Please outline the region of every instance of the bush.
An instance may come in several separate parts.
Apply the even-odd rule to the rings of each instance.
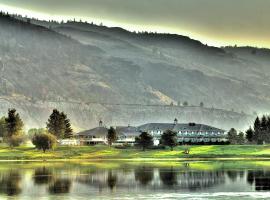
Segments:
[[[125,143],[120,145],[115,146],[116,149],[130,149],[134,147],[130,144],[126,143]]]
[[[21,145],[24,141],[24,136],[22,135],[15,135],[11,136],[11,137],[7,139],[7,142],[10,147],[17,147]]]
[[[46,150],[49,150],[54,148],[57,142],[57,140],[55,136],[51,134],[45,133],[40,133],[42,134],[37,134],[33,137],[32,142],[36,147],[37,149],[42,150],[45,154]]]

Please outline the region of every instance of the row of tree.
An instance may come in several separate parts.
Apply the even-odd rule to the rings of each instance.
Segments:
[[[178,145],[177,138],[177,133],[170,130],[168,130],[162,134],[161,140],[161,144],[165,146],[169,146],[173,151],[173,147],[174,147]],[[154,142],[153,141],[153,137],[149,134],[146,132],[142,132],[139,137],[136,137],[135,144],[140,147],[144,150],[152,146],[153,146]],[[110,146],[113,146],[112,145],[117,139],[117,135],[116,131],[112,126],[108,131],[107,138],[109,147]]]
[[[250,127],[246,132],[246,137],[247,141],[251,143],[258,144],[270,143],[270,116],[263,115],[260,119],[258,116],[255,120],[253,127],[253,128]]]
[[[45,152],[48,148],[49,149],[53,148],[56,144],[57,140],[62,139],[69,138],[73,137],[73,132],[70,121],[65,113],[61,112],[56,109],[54,109],[52,113],[49,117],[48,121],[46,124],[46,129],[30,129],[27,136],[24,132],[24,124],[19,114],[15,109],[8,109],[8,117],[2,117],[0,120],[0,135],[7,144],[11,147],[13,147],[21,145],[27,137],[31,139],[33,144],[39,149],[41,149]]]
[[[237,132],[233,127],[228,133],[228,139],[230,144],[246,144],[244,143],[253,144],[263,144],[270,143],[270,116],[263,115],[261,118],[259,117],[256,118],[254,122],[253,129],[251,126],[245,133],[245,135],[243,132],[237,133]]]
[[[174,147],[178,145],[177,138],[177,133],[173,131],[169,130],[168,130],[164,132],[161,137],[160,144],[164,146],[167,146],[171,148],[172,151]],[[136,145],[142,147],[143,150],[152,146],[153,146],[153,138],[149,133],[145,132],[143,132],[140,136],[136,138]]]

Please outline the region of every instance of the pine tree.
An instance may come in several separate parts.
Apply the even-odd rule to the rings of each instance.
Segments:
[[[246,132],[246,137],[247,141],[251,143],[252,142],[254,141],[254,132],[252,128],[250,127]]]
[[[258,144],[262,144],[266,141],[267,131],[267,119],[265,115],[264,114],[261,120],[261,124],[260,131],[258,137]]]
[[[61,115],[64,121],[65,125],[65,129],[64,138],[72,138],[73,136],[73,130],[71,126],[70,120],[68,119],[66,114],[62,112]]]
[[[24,124],[20,117],[20,116],[16,111],[15,109],[9,109],[7,118],[5,118],[5,124],[6,132],[5,139],[11,148],[12,147],[18,146],[23,143],[24,140],[23,131]]]
[[[116,141],[117,140],[117,136],[116,131],[113,127],[109,127],[111,128],[108,130],[107,138],[109,146],[112,146],[112,143]]]
[[[177,133],[172,131],[173,130],[168,130],[162,134],[161,139],[161,144],[166,145],[164,146],[168,146],[172,149],[170,150],[173,150],[173,147],[177,146],[178,142],[177,144]]]
[[[17,112],[16,114],[16,109],[9,109],[8,113],[8,117],[5,119],[6,125],[7,137],[10,138],[10,137],[22,134],[23,129],[24,125],[23,121],[21,119],[19,114]]]
[[[261,122],[259,117],[258,116],[255,120],[254,125],[254,137],[253,142],[254,140],[257,144],[258,143],[259,137],[261,130]]]
[[[266,130],[267,128],[266,134],[267,132],[265,140],[267,143],[270,143],[270,116],[267,117]]]
[[[61,113],[56,109],[54,109],[48,120],[47,124],[47,128],[48,132],[52,134],[58,138],[59,139],[63,139],[65,135],[66,126],[65,121],[63,117],[62,113]]]

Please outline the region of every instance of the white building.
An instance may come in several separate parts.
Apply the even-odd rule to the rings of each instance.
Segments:
[[[224,130],[209,126],[208,125],[192,123],[182,124],[178,124],[176,119],[173,123],[151,123],[142,125],[138,127],[138,130],[142,132],[146,132],[152,135],[153,136],[155,145],[158,145],[161,138],[161,135],[167,130],[171,130],[177,133],[178,142],[184,144],[182,143],[199,144],[222,143],[227,142],[227,136]]]
[[[141,132],[146,132],[153,136],[154,144],[156,146],[160,144],[160,140],[163,133],[168,130],[171,130],[177,133],[177,136],[179,144],[221,144],[227,142],[227,136],[224,130],[203,124],[187,123],[178,124],[176,118],[173,123],[150,123],[142,125],[138,127],[126,126],[120,126],[116,127],[117,141],[113,144],[127,144],[134,145],[136,137],[140,136]],[[108,129],[102,126],[102,120],[99,124],[100,126],[96,128],[89,130],[81,132],[77,134],[78,142],[81,145],[107,144],[107,139]]]

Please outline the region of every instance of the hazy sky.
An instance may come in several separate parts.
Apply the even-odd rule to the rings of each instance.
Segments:
[[[204,43],[217,46],[224,45],[248,45],[262,47],[270,47],[270,0],[0,0],[0,9],[45,19],[52,19],[61,20],[62,18],[66,20],[74,18],[92,21],[110,26],[120,26],[129,30],[142,30],[175,33],[189,36],[192,38],[200,40]]]

